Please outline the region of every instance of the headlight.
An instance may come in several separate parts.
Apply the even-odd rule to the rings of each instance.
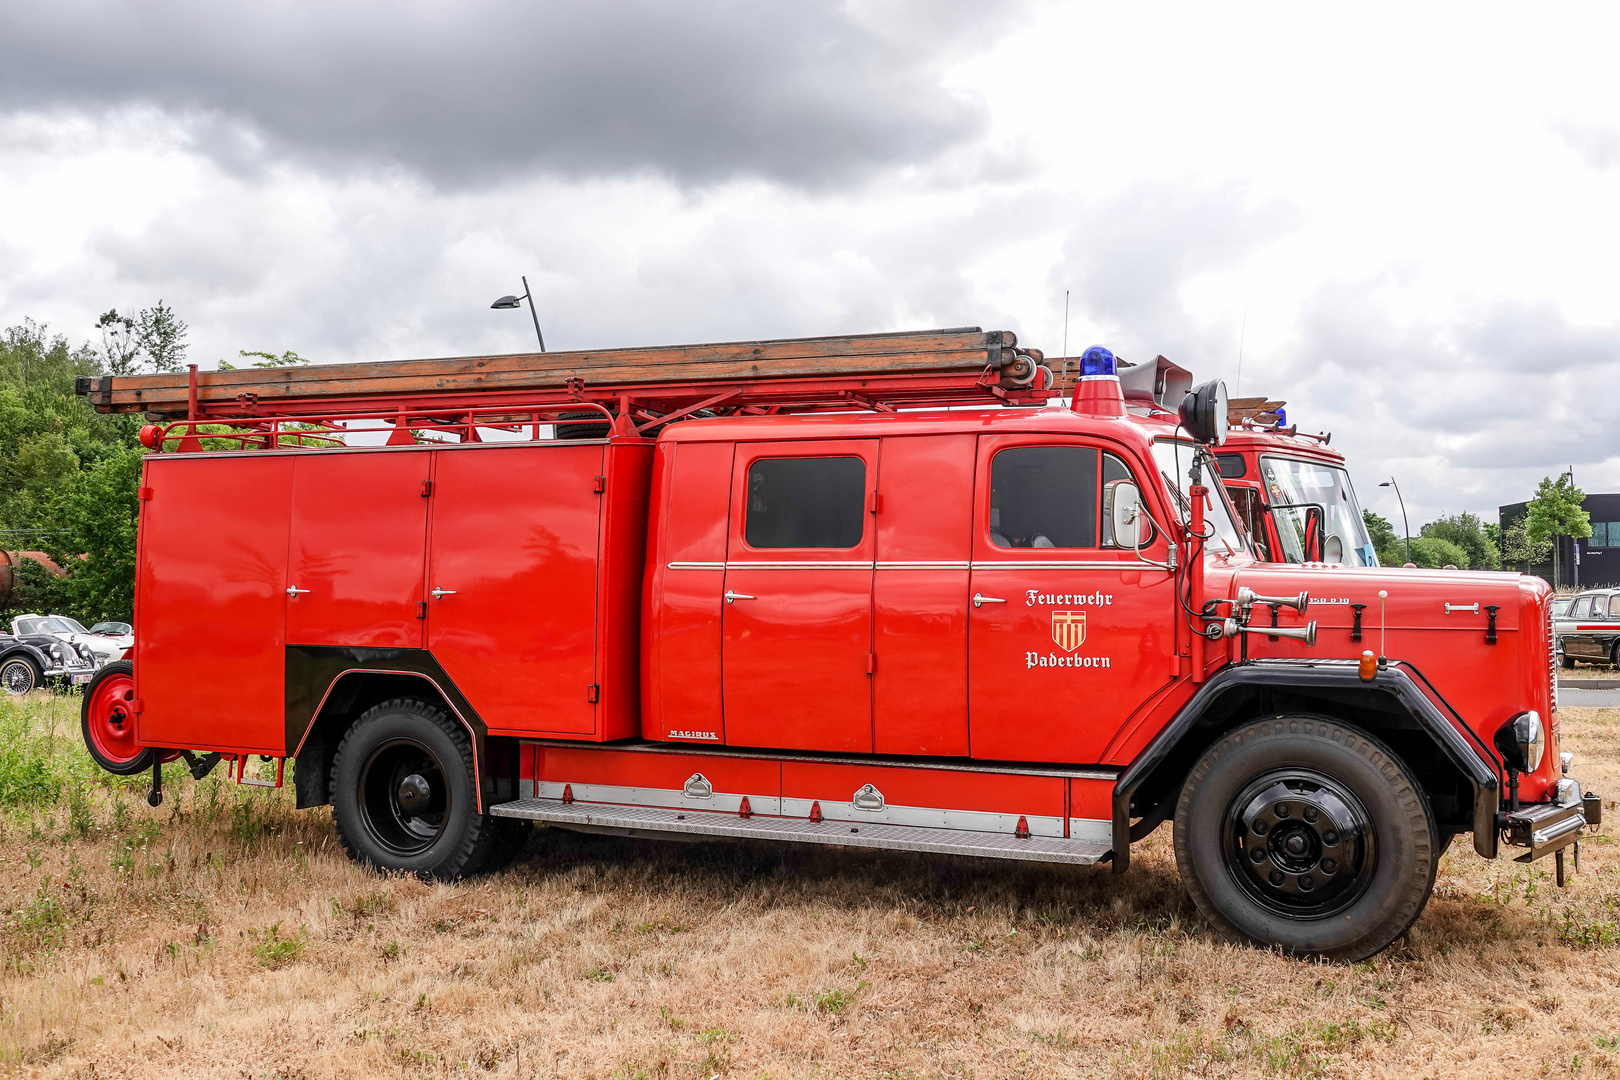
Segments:
[[[52,656],[59,660],[64,659],[64,652],[63,647],[59,644],[50,644],[49,651]]]
[[[1545,732],[1539,715],[1533,709],[1519,714],[1503,724],[1496,732],[1493,741],[1508,768],[1519,773],[1534,772],[1539,768],[1545,751]]]

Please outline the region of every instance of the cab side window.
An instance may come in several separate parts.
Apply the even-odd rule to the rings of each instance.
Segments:
[[[1611,619],[1620,618],[1620,593],[1610,595],[1608,607],[1608,612]]]
[[[1099,450],[1076,446],[1032,446],[1009,448],[997,452],[991,462],[990,536],[996,546],[1007,548],[1094,548],[1098,546],[1099,474]]]
[[[1592,598],[1589,594],[1577,598],[1571,610],[1571,617],[1576,620],[1590,618],[1592,605]]]
[[[1592,609],[1590,617],[1596,621],[1606,621],[1607,617],[1607,600],[1605,596],[1601,594],[1597,594],[1592,597]]]
[[[770,458],[757,460],[749,467],[745,535],[746,543],[752,548],[855,548],[861,543],[865,518],[865,464],[859,457],[825,457],[817,458]]]

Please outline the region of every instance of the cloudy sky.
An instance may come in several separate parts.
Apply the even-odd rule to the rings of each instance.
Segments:
[[[528,274],[553,349],[980,324],[1058,354],[1068,291],[1070,352],[1100,341],[1131,360],[1162,353],[1240,393],[1282,396],[1303,428],[1333,431],[1370,506],[1399,520],[1382,478],[1399,478],[1414,521],[1524,498],[1537,478],[1570,466],[1587,491],[1620,491],[1620,260],[1620,67],[1612,57],[1617,17],[1608,7],[1056,4],[923,0],[848,3],[643,0],[276,3],[59,0],[0,6],[0,325],[33,317],[73,340],[93,339],[96,314],[166,301],[192,326],[192,358],[208,368],[246,348],[343,361],[528,349],[527,316],[487,308]]]

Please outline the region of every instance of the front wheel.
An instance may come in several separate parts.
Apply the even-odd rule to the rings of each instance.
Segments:
[[[436,706],[418,699],[398,699],[376,706],[360,717],[344,736],[335,755],[331,781],[336,832],[346,851],[359,863],[379,869],[408,871],[425,879],[454,880],[478,871],[486,864],[499,837],[490,817],[477,810],[472,745],[466,731]]]
[[[1405,932],[1422,912],[1432,888],[1440,847],[1428,801],[1399,758],[1365,732],[1323,716],[1301,714],[1268,718],[1228,732],[1196,763],[1180,796],[1175,819],[1175,853],[1183,883],[1196,905],[1224,937],[1302,955],[1354,962],[1379,952]]]
[[[11,695],[18,696],[24,695],[40,686],[43,681],[42,673],[36,664],[26,656],[13,656],[0,663],[0,688]]]

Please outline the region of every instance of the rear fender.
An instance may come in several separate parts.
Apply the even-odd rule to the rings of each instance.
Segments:
[[[1129,862],[1129,845],[1171,815],[1191,767],[1221,735],[1255,716],[1300,711],[1323,713],[1357,725],[1390,745],[1418,777],[1443,829],[1472,832],[1475,850],[1483,857],[1496,858],[1498,839],[1496,817],[1501,798],[1500,765],[1494,753],[1470,731],[1416,669],[1405,663],[1390,664],[1369,681],[1360,679],[1356,661],[1258,660],[1226,667],[1209,679],[1116,781],[1113,799],[1114,872],[1123,873]],[[1133,830],[1131,818],[1141,819]]]

